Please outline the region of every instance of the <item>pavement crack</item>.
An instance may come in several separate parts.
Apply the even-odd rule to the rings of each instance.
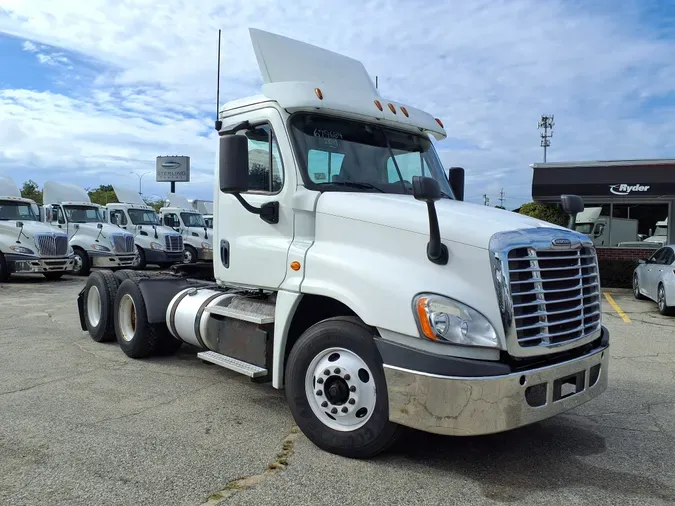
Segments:
[[[241,490],[249,489],[255,487],[269,477],[285,470],[289,464],[289,459],[293,455],[295,441],[299,434],[299,430],[297,426],[293,426],[287,436],[283,439],[281,450],[277,454],[275,460],[269,463],[267,469],[261,473],[254,475],[246,476],[229,481],[223,489],[211,494],[201,506],[211,506],[223,503]]]
[[[13,390],[8,391],[0,392],[0,396],[8,395],[14,393],[24,392],[45,385],[55,383],[85,375],[99,370],[99,368],[94,368],[82,372],[69,375],[42,382],[29,386]]]

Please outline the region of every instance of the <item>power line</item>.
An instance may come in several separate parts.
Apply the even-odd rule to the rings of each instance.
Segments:
[[[540,120],[538,123],[538,129],[543,129],[543,133],[540,134],[541,140],[540,144],[544,149],[544,156],[543,160],[545,164],[547,160],[547,148],[550,147],[550,139],[553,135],[554,119],[554,115],[546,116],[548,115],[542,115]]]

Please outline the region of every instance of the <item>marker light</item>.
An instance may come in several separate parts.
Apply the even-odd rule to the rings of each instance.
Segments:
[[[414,301],[415,316],[421,333],[424,337],[437,342],[453,344],[494,348],[499,346],[498,336],[494,328],[486,318],[476,310],[457,301],[434,294],[423,294],[416,297]]]
[[[374,102],[377,107],[380,111],[383,111],[383,109],[382,105],[379,100],[374,100]]]
[[[301,266],[300,262],[296,261],[294,261],[290,264],[290,268],[295,271],[298,271],[301,267]]]
[[[403,113],[406,117],[410,117],[409,116],[407,109],[405,107],[401,106],[400,108]]]
[[[317,97],[321,100],[323,99],[323,95],[320,89],[319,88],[315,88],[315,90],[314,90]]]
[[[393,114],[396,114],[396,110],[393,104],[389,103],[388,102],[388,106],[390,110]]]
[[[441,120],[437,118],[435,118],[435,120],[439,125],[442,128],[444,128],[444,126]]]

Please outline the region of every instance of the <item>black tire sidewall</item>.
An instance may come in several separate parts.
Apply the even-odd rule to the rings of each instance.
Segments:
[[[85,291],[83,301],[83,308],[85,324],[92,339],[97,342],[110,341],[114,339],[114,325],[112,320],[113,314],[113,306],[118,286],[117,280],[111,272],[103,271],[99,271],[90,275],[85,286]],[[101,315],[99,323],[96,327],[91,325],[88,314],[88,296],[90,288],[93,284],[98,289],[101,305]]]
[[[192,264],[196,263],[198,258],[198,254],[197,249],[190,245],[186,245],[185,248],[186,251],[189,251],[192,256],[192,260],[188,262],[187,263],[184,259],[184,263],[188,264]]]
[[[90,264],[89,255],[83,250],[78,247],[74,249],[74,254],[80,258],[81,262],[81,270],[78,272],[73,272],[74,275],[84,276],[89,274],[91,269],[90,268]]]
[[[373,456],[387,447],[396,427],[389,420],[389,408],[386,384],[381,358],[368,329],[354,322],[336,319],[331,319],[315,325],[306,331],[297,342],[289,355],[285,378],[285,392],[287,401],[296,422],[302,431],[314,444],[327,451],[348,457],[365,458]],[[376,402],[374,411],[367,423],[358,429],[347,432],[337,431],[326,426],[315,415],[308,401],[305,386],[305,377],[307,369],[314,357],[322,351],[332,347],[341,347],[356,353],[368,366],[376,386]]]
[[[153,354],[157,346],[157,334],[154,328],[148,323],[146,307],[141,290],[138,285],[139,279],[133,278],[125,279],[120,285],[116,297],[114,307],[114,321],[115,333],[119,346],[126,355],[132,358],[144,358]],[[135,307],[135,316],[136,318],[134,335],[131,341],[126,341],[122,336],[119,319],[119,309],[121,300],[125,295],[129,295],[132,299]]]

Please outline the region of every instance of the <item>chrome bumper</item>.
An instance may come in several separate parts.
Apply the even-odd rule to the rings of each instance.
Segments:
[[[95,267],[107,268],[128,267],[133,266],[135,255],[134,253],[127,255],[99,255],[101,254],[94,255],[90,254],[92,261],[92,266]]]
[[[17,260],[13,261],[13,272],[18,273],[34,273],[57,272],[69,272],[74,270],[74,257],[66,257],[64,258],[34,259]]]
[[[478,435],[502,432],[537,422],[574,408],[596,397],[606,389],[608,378],[609,346],[596,349],[585,356],[559,364],[501,376],[477,377],[451,377],[422,373],[384,364],[389,400],[390,420],[399,424],[432,433],[447,435]]]
[[[213,259],[213,250],[211,249],[206,249],[202,248],[198,250],[198,259],[201,260],[208,261],[212,261]]]

